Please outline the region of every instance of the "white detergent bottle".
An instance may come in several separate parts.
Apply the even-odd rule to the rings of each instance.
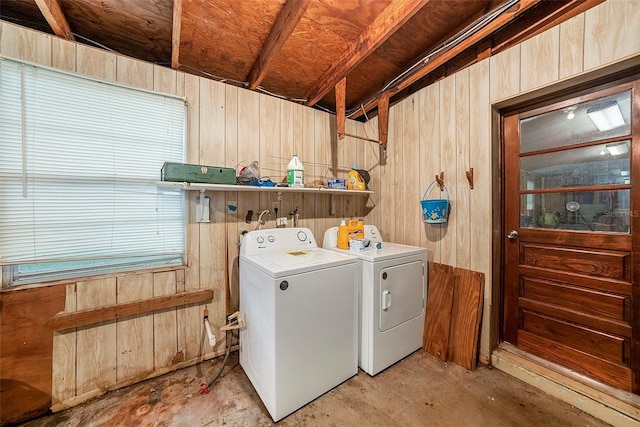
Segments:
[[[287,167],[287,182],[290,187],[304,187],[303,180],[304,168],[302,162],[298,158],[295,153],[292,158]]]

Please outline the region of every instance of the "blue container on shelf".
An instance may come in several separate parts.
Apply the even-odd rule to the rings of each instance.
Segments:
[[[328,179],[327,183],[329,189],[339,189],[343,190],[346,189],[346,180],[342,179]]]

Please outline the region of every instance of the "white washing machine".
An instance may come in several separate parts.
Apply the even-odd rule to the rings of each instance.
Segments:
[[[358,363],[361,369],[373,376],[421,347],[422,343],[428,284],[428,275],[427,252],[424,248],[384,242],[378,229],[373,225],[365,225],[364,236],[372,242],[369,248],[361,251],[345,250],[337,248],[337,239],[338,227],[333,227],[325,231],[323,247],[357,256],[359,265],[358,282],[359,316],[358,338],[359,346]],[[375,248],[377,243],[381,245],[380,249]]]
[[[319,248],[311,231],[306,228],[281,228],[252,231],[246,234],[241,245],[239,274],[240,308],[246,327],[240,331],[240,363],[274,421],[278,421],[351,377],[357,374],[357,258]]]

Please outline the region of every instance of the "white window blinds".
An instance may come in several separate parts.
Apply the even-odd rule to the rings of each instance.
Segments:
[[[179,192],[157,191],[156,184],[164,161],[183,162],[186,137],[186,105],[182,99],[127,88],[7,60],[0,61],[0,265],[28,263],[59,262],[106,259],[111,264],[117,259],[137,257],[183,257],[185,243],[184,195]]]

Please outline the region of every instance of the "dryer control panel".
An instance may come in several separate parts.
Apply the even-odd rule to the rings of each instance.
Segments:
[[[365,224],[364,228],[364,232],[365,238],[370,240],[373,244],[378,242],[382,243],[383,241],[382,235],[375,225],[369,225]]]

